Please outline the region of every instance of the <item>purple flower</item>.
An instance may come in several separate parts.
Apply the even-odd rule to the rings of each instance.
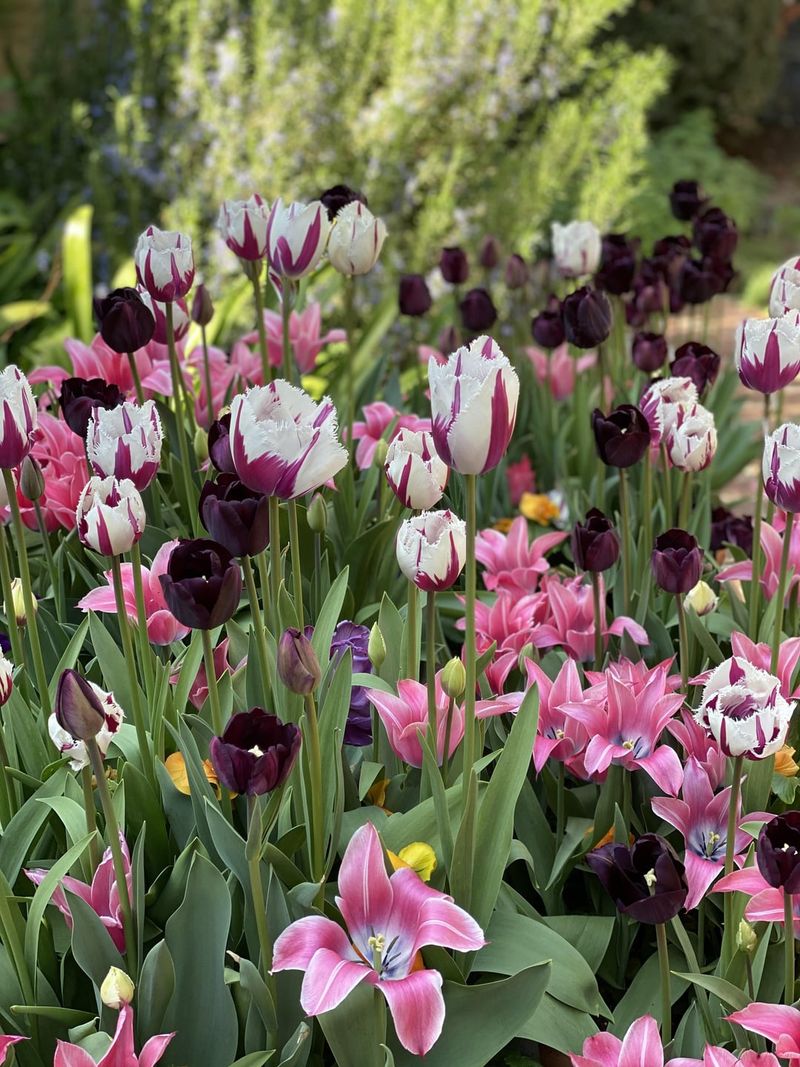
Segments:
[[[679,180],[674,183],[669,195],[670,204],[673,215],[680,221],[691,221],[702,209],[708,201],[698,181],[694,180]]]
[[[119,353],[132,353],[147,345],[153,337],[156,325],[155,318],[136,289],[129,287],[114,289],[106,298],[99,298],[94,301],[94,310],[102,338],[110,348]]]
[[[625,234],[606,234],[602,239],[601,263],[595,277],[597,287],[615,295],[621,295],[631,290],[636,269],[636,259],[639,241],[628,238]]]
[[[586,860],[621,913],[628,915],[637,922],[652,924],[663,924],[676,916],[684,906],[688,891],[683,865],[667,842],[660,835],[646,834],[638,838],[631,847],[621,844],[610,844],[587,855]]]
[[[337,662],[349,649],[352,656],[352,673],[372,673],[372,665],[368,655],[369,628],[346,620],[339,623],[334,631],[331,643],[331,658]],[[371,711],[366,688],[362,686],[353,686],[351,690],[349,711],[343,740],[345,744],[361,747],[371,743],[372,739]]]
[[[232,715],[221,737],[213,737],[210,746],[210,758],[220,782],[231,792],[249,795],[261,795],[275,789],[288,778],[300,750],[301,736],[299,728],[294,723],[283,723],[278,717],[258,708]]]
[[[65,421],[72,431],[85,439],[93,411],[98,408],[111,409],[123,403],[124,395],[117,385],[108,383],[100,378],[86,379],[76,377],[68,378],[61,384],[60,405]]]
[[[700,395],[716,380],[719,371],[721,360],[719,355],[706,345],[695,341],[690,341],[677,348],[673,359],[670,365],[670,369],[672,377],[689,377],[694,383]]]
[[[181,539],[170,555],[166,574],[161,574],[159,578],[167,605],[172,614],[184,625],[194,629],[212,630],[229,620],[238,608],[242,587],[242,577],[239,565],[222,545],[210,539]]]
[[[462,322],[465,328],[474,333],[480,334],[491,328],[497,319],[497,312],[489,292],[483,288],[473,288],[465,294],[459,305]]]
[[[255,556],[266,548],[269,540],[269,501],[267,497],[248,488],[232,474],[220,474],[215,481],[206,481],[200,494],[199,509],[201,520],[211,536],[235,556]]]
[[[459,246],[443,247],[440,258],[439,268],[444,280],[450,284],[455,285],[463,284],[467,280],[469,273],[469,262],[466,254]]]

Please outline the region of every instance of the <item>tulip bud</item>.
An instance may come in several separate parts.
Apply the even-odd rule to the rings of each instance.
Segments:
[[[120,353],[132,353],[145,346],[150,342],[154,335],[156,324],[154,315],[137,290],[128,286],[111,291],[105,298],[94,300],[94,310],[102,339],[113,351]]]
[[[551,350],[563,344],[565,339],[565,332],[560,303],[557,298],[551,298],[547,307],[531,319],[531,331],[533,339],[538,345],[545,349]]]
[[[226,200],[221,206],[218,218],[217,226],[228,248],[236,254],[245,265],[256,264],[256,271],[260,271],[260,261],[266,256],[269,207],[265,200],[255,192],[246,200]]]
[[[12,607],[18,626],[23,626],[27,625],[27,617],[22,582],[21,578],[14,578],[11,583]],[[35,594],[31,593],[34,610],[34,614],[38,612],[38,601]],[[8,616],[8,605],[4,605],[4,611]]]
[[[737,949],[751,956],[755,951],[758,943],[758,939],[754,928],[746,920],[742,919],[739,924],[737,931],[736,943]]]
[[[373,455],[373,465],[379,468],[383,468],[385,464],[389,448],[389,443],[384,439],[382,438],[377,441]]]
[[[505,284],[508,289],[514,291],[522,288],[527,284],[529,276],[529,272],[527,264],[521,255],[515,253],[510,255],[506,263],[504,275]]]
[[[45,484],[41,468],[38,462],[32,455],[28,453],[22,464],[19,481],[19,487],[24,497],[31,501],[38,501],[44,493]]]
[[[411,274],[401,277],[399,285],[398,303],[400,313],[407,316],[414,317],[422,316],[430,310],[433,301],[428,287],[424,277],[418,274]]]
[[[463,697],[466,687],[466,674],[465,667],[461,659],[457,657],[452,657],[442,670],[440,681],[443,692],[451,699],[458,701]]]
[[[497,312],[490,295],[485,288],[474,288],[468,292],[460,302],[459,306],[464,327],[474,333],[482,333],[491,328],[497,318]]]
[[[362,193],[344,184],[338,184],[322,192],[318,198],[325,207],[331,222],[345,206],[353,202],[361,202],[364,206],[368,206],[367,197]]]
[[[738,242],[738,232],[735,222],[719,208],[711,207],[695,218],[693,226],[693,239],[702,256],[715,261],[730,261]]]
[[[629,239],[623,234],[608,234],[602,237],[602,248],[600,265],[595,277],[595,283],[599,288],[616,295],[621,295],[630,291],[632,287],[636,270],[636,255],[638,248],[638,241]]]
[[[692,609],[699,616],[703,616],[712,612],[716,609],[718,602],[718,598],[715,594],[710,586],[704,581],[700,580],[686,595],[684,601],[685,606]]]
[[[208,437],[208,432],[198,425],[194,435],[193,445],[198,464],[201,464],[209,458]]]
[[[122,969],[115,967],[111,967],[101,985],[100,990],[101,999],[104,1005],[114,1010],[120,1010],[125,1004],[130,1004],[133,999],[135,987],[130,977]]]
[[[482,242],[479,254],[479,260],[480,266],[488,270],[495,268],[498,264],[501,252],[499,241],[493,235],[486,235]]]
[[[387,651],[384,639],[378,623],[379,622],[375,622],[370,630],[368,644],[368,657],[375,670],[379,672],[386,658]]]
[[[602,249],[602,242],[600,232],[592,222],[575,220],[566,225],[553,223],[551,229],[551,239],[553,256],[560,273],[565,277],[579,277],[594,273],[599,266]]]
[[[283,633],[278,644],[277,661],[278,674],[283,684],[292,692],[302,695],[310,694],[319,684],[321,677],[321,669],[310,640],[300,631],[295,628],[287,628]]]
[[[695,180],[680,180],[675,182],[669,194],[670,207],[675,218],[681,221],[691,221],[700,211],[707,202],[708,198],[704,195],[701,185]]]
[[[618,535],[611,522],[600,510],[594,508],[587,512],[585,523],[576,523],[571,534],[571,548],[575,565],[590,573],[601,573],[615,564],[619,556],[620,544]]]
[[[652,374],[663,366],[666,359],[668,350],[666,338],[660,334],[641,330],[634,335],[632,343],[632,359],[635,366],[640,370],[648,374]]]
[[[191,320],[202,327],[207,326],[213,317],[214,311],[214,306],[205,284],[201,283],[196,287],[191,309]]]
[[[91,740],[101,731],[106,721],[102,705],[92,685],[74,669],[65,669],[60,676],[56,693],[55,706],[55,714],[58,724],[74,738],[83,741]]]
[[[441,253],[439,266],[443,279],[451,285],[461,285],[467,280],[469,273],[469,265],[466,253],[459,247],[444,247]]]
[[[321,535],[325,533],[327,526],[328,517],[326,504],[324,499],[320,493],[316,493],[312,498],[306,513],[307,522],[310,529],[316,534]]]
[[[674,595],[686,594],[699,582],[703,565],[702,553],[694,536],[682,529],[670,529],[656,538],[651,557],[651,565],[656,584],[662,589]]]
[[[586,349],[593,348],[605,341],[610,333],[612,322],[611,306],[605,293],[584,286],[569,294],[562,303],[562,310],[566,340],[577,347]]]
[[[368,273],[376,264],[387,234],[386,226],[380,218],[376,218],[361,201],[354,201],[340,209],[336,217],[336,224],[332,229],[328,245],[329,260],[335,269],[346,276],[362,275]]]
[[[310,274],[316,267],[324,254],[331,228],[327,210],[318,200],[309,204],[298,202],[284,204],[280,198],[273,203],[266,230],[267,254],[270,272],[278,277],[296,280]]]
[[[7,659],[0,654],[0,706],[4,705],[9,699],[13,689],[13,664]]]

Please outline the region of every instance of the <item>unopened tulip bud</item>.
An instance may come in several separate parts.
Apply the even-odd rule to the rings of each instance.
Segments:
[[[464,665],[461,659],[453,656],[448,662],[443,669],[441,676],[441,684],[443,692],[450,698],[456,701],[460,700],[464,694],[466,687],[466,673]]]
[[[287,628],[283,633],[278,644],[277,661],[278,674],[283,684],[292,692],[302,695],[310,694],[317,686],[321,678],[321,669],[310,640],[300,631],[295,628]]]
[[[501,248],[498,239],[491,235],[486,235],[482,242],[479,253],[479,262],[482,267],[488,270],[495,268],[498,264],[501,252]]]
[[[517,290],[522,288],[528,283],[529,273],[528,267],[523,257],[518,254],[514,253],[509,258],[506,263],[504,276],[506,287],[511,290]]]
[[[755,951],[758,941],[756,933],[753,927],[744,919],[739,922],[736,939],[737,949],[738,949],[750,955]]]
[[[370,630],[368,642],[368,657],[373,666],[376,671],[380,671],[386,658],[387,651],[384,639],[378,623],[376,621]]]
[[[55,713],[57,723],[75,739],[85,741],[95,738],[102,729],[106,721],[103,707],[93,686],[74,669],[66,669],[61,674],[56,692]]]
[[[327,526],[328,518],[327,507],[324,499],[320,493],[315,493],[307,510],[307,522],[310,529],[316,534],[321,535],[325,533]]]
[[[33,501],[39,500],[44,492],[45,484],[41,468],[37,460],[30,454],[25,457],[21,467],[19,482],[19,487],[22,493],[28,500]]]
[[[716,609],[718,602],[718,598],[710,587],[706,582],[701,580],[686,594],[684,601],[685,606],[692,609],[699,616],[703,616],[712,612]]]
[[[101,985],[100,992],[101,999],[104,1005],[114,1010],[119,1010],[125,1005],[131,1003],[135,990],[134,984],[129,976],[119,968],[111,967]]]
[[[197,460],[199,464],[203,463],[209,458],[208,437],[208,432],[198,425],[194,435],[194,449]]]
[[[373,456],[373,465],[381,469],[383,468],[386,462],[387,455],[389,448],[389,444],[383,439],[379,439],[376,444]]]
[[[21,578],[14,578],[11,583],[12,607],[18,627],[27,625],[27,617],[22,582]],[[38,600],[32,592],[32,597],[34,613],[38,613]],[[4,609],[7,616],[8,614],[8,605],[4,604]]]
[[[191,320],[202,327],[207,326],[213,317],[214,311],[213,303],[205,285],[202,283],[196,287],[191,308]]]

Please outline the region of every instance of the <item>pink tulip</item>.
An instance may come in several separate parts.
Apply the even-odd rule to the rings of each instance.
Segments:
[[[73,922],[70,908],[64,889],[78,896],[87,903],[98,916],[108,932],[115,946],[121,953],[125,952],[125,943],[118,889],[114,874],[111,849],[107,848],[90,885],[70,876],[65,876],[51,898],[52,902],[64,916],[68,928],[72,928]],[[129,851],[124,836],[119,833],[129,897],[132,893],[132,880]],[[43,869],[31,869],[24,872],[34,885],[39,886],[49,872]]]
[[[328,345],[347,342],[347,333],[341,329],[333,329],[321,335],[321,305],[314,301],[300,313],[292,310],[289,321],[289,332],[291,348],[295,363],[301,374],[313,373],[320,351]],[[256,347],[259,339],[257,330],[244,335],[235,345],[231,353],[231,363],[248,384],[263,384],[263,374],[260,356]],[[264,322],[266,331],[269,361],[272,366],[279,367],[282,362],[282,316],[268,308],[264,313]]]
[[[770,600],[777,592],[783,543],[783,531],[782,518],[776,517],[773,524],[761,522],[762,573],[760,581],[763,595]],[[787,584],[787,600],[796,585],[800,582],[800,524],[794,524],[792,531],[788,565],[791,576]],[[722,569],[717,576],[717,580],[722,582],[735,580],[752,581],[752,561],[745,560]]]
[[[60,527],[71,531],[75,526],[77,505],[88,478],[88,474],[82,440],[67,425],[63,420],[43,412],[39,417],[37,439],[30,453],[39,462],[44,479],[44,493],[39,502],[48,532],[53,532]],[[18,500],[25,525],[34,530],[38,529],[38,521],[33,504],[18,491]]]
[[[770,1053],[760,1053],[750,1050],[746,1050],[740,1054],[734,1053],[717,1046],[706,1045],[702,1060],[691,1058],[679,1057],[670,1061],[667,1067],[780,1067],[778,1059]]]
[[[584,373],[596,364],[596,354],[588,353],[576,358],[570,355],[568,346],[565,342],[550,353],[537,347],[526,347],[525,351],[532,364],[537,380],[548,387],[554,399],[558,401],[564,400],[573,393],[577,375]]]
[[[304,972],[300,1002],[307,1015],[316,1016],[337,1007],[357,985],[366,980],[386,997],[400,1044],[414,1055],[424,1056],[440,1037],[446,1011],[441,991],[442,977],[438,971],[420,966],[419,952],[424,946],[435,945],[464,952],[477,950],[485,944],[482,932],[470,915],[453,903],[452,898],[427,886],[412,868],[403,868],[388,877],[380,841],[374,827],[369,822],[356,831],[346,849],[339,872],[337,904],[348,930],[322,915],[312,915],[292,923],[278,938],[274,947],[273,971],[300,970]]]
[[[506,467],[506,479],[508,487],[510,501],[513,507],[518,505],[524,493],[528,492],[533,493],[535,489],[535,474],[529,457],[526,453],[517,463],[509,463]]]
[[[483,580],[487,589],[511,592],[521,596],[535,592],[538,586],[539,577],[550,568],[545,555],[568,537],[567,532],[556,532],[545,534],[529,542],[527,518],[519,515],[513,522],[507,535],[492,529],[483,530],[477,535],[475,548],[477,560],[484,566]]]
[[[534,623],[534,612],[537,602],[534,596],[520,596],[501,591],[493,605],[478,600],[476,604],[476,620],[477,648],[479,656],[496,641],[497,647],[493,660],[486,668],[486,678],[493,694],[502,693],[507,676],[516,667],[521,650],[530,640],[531,627]],[[456,621],[456,629],[465,630],[465,619]]]
[[[389,404],[379,401],[363,406],[364,421],[353,423],[353,439],[359,441],[355,457],[357,465],[362,471],[371,465],[378,442],[383,439],[390,443],[403,427],[416,431],[432,432],[430,420],[421,418],[413,414],[401,414]]]
[[[663,1051],[657,1023],[652,1016],[645,1016],[632,1023],[623,1040],[605,1031],[589,1037],[584,1043],[581,1055],[572,1054],[570,1058],[572,1067],[664,1067]]]
[[[196,709],[200,711],[208,696],[208,680],[204,664],[202,662],[188,693],[189,700]],[[237,670],[246,662],[246,658],[234,668],[228,660],[229,638],[224,638],[214,649],[213,656],[216,678],[219,683],[226,672]],[[170,676],[171,684],[177,684],[180,678],[180,669]]]
[[[14,1044],[27,1039],[21,1036],[7,1035],[0,1035],[0,1065],[5,1064],[8,1051]]]
[[[366,688],[366,695],[371,704],[375,707],[386,731],[391,746],[396,755],[411,766],[421,767],[423,762],[423,751],[418,736],[419,731],[426,737],[428,727],[427,686],[410,679],[402,679],[397,683],[398,696],[376,689]],[[443,762],[449,700],[441,687],[442,670],[436,674],[436,700],[437,722],[436,753],[439,764]],[[464,708],[454,704],[447,758],[452,757],[464,735]]]
[[[211,406],[215,416],[227,402],[229,394],[237,377],[237,370],[223,350],[210,345],[208,349],[209,367],[209,374],[211,382]],[[184,368],[191,368],[200,387],[195,399],[195,418],[198,424],[207,430],[210,425],[209,414],[208,393],[203,349],[198,345],[184,359]],[[260,359],[257,360],[260,368]]]
[[[745,908],[745,918],[751,922],[772,922],[783,925],[785,915],[783,889],[770,886],[756,866],[750,866],[733,872],[720,879],[714,887],[716,892],[742,892],[750,897]],[[800,938],[800,896],[794,895],[792,901],[794,934],[795,938]]]
[[[692,758],[704,769],[713,790],[717,789],[724,784],[727,767],[727,758],[716,741],[696,721],[690,709],[684,707],[679,718],[672,719],[667,725],[668,730],[682,746],[687,759]]]
[[[190,629],[182,624],[168,610],[159,579],[160,575],[166,573],[169,557],[179,541],[173,540],[162,545],[153,560],[151,568],[142,567],[142,579],[148,638],[155,645],[167,645],[186,636]],[[116,604],[113,587],[112,572],[108,570],[105,574],[107,585],[92,590],[77,604],[82,610],[116,614]],[[137,623],[137,615],[132,564],[122,563],[121,570],[126,614],[133,624]]]
[[[97,333],[90,345],[75,339],[65,340],[65,348],[72,364],[72,372],[56,365],[43,366],[36,369],[28,376],[32,384],[48,382],[57,387],[67,378],[73,376],[89,379],[98,377],[130,394],[134,392],[134,384],[127,355],[114,352]],[[134,354],[137,368],[146,396],[161,395],[169,396],[172,392],[172,387],[168,356],[165,345],[154,341]]]
[[[727,1017],[728,1021],[736,1023],[749,1031],[760,1035],[775,1043],[777,1057],[795,1061],[800,1060],[800,1010],[787,1005],[778,1005],[755,1002]]]
[[[58,1040],[53,1067],[152,1067],[160,1061],[175,1033],[153,1036],[146,1042],[138,1056],[135,1051],[134,1034],[134,1013],[130,1004],[123,1004],[119,1013],[115,1035],[103,1057],[97,1062],[84,1050],[77,1045]]]

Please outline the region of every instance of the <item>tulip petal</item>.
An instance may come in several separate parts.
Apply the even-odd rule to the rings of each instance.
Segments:
[[[387,1000],[399,1042],[413,1055],[424,1056],[433,1046],[441,1034],[445,1015],[445,1006],[441,990],[442,978],[439,971],[424,969],[415,972],[402,979],[380,981],[377,986]]]
[[[795,1046],[800,1045],[800,1011],[790,1006],[764,1003],[751,1003],[743,1009],[728,1016],[727,1020],[738,1024],[751,1031],[777,1043],[783,1038],[782,1047],[789,1050],[793,1042]]]
[[[645,1016],[635,1021],[624,1037],[620,1051],[618,1067],[663,1067],[663,1051],[657,1023],[652,1016]]]
[[[97,1067],[95,1060],[85,1051],[76,1045],[59,1040],[57,1046],[53,1063],[53,1067]]]
[[[584,1042],[583,1055],[576,1055],[571,1057],[572,1067],[618,1067],[620,1052],[623,1042],[616,1036],[606,1032],[601,1032],[590,1037]]]
[[[166,1049],[175,1035],[173,1033],[162,1035],[156,1035],[152,1037],[145,1043],[139,1056],[139,1067],[154,1067],[163,1056]]]
[[[295,921],[279,935],[274,946],[272,971],[276,972],[294,969],[305,970],[316,952],[323,948],[338,954],[341,958],[357,960],[344,930],[333,921],[321,916],[308,916]]]
[[[338,1006],[357,985],[364,980],[377,981],[377,975],[367,964],[344,959],[337,953],[323,948],[315,953],[306,970],[301,989],[301,1006],[308,1015],[313,1016],[329,1011]]]
[[[371,823],[367,823],[356,831],[347,847],[341,864],[338,881],[340,896],[337,901],[351,934],[357,944],[367,939],[373,931],[381,932],[387,929],[393,901],[393,892],[385,865],[383,851],[376,829]]]

